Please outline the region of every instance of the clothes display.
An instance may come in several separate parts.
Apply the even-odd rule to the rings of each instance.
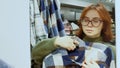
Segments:
[[[31,9],[30,14],[30,20],[31,24],[30,22],[31,28],[31,45],[33,46],[40,41],[44,39],[51,38],[57,36],[65,36],[66,34],[64,28],[63,22],[61,18],[60,7],[60,5],[59,0],[49,0],[49,3],[48,0],[31,0],[30,3],[30,11]]]

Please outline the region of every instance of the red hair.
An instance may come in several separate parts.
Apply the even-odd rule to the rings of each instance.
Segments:
[[[100,16],[103,22],[103,27],[101,32],[101,36],[102,36],[104,42],[108,42],[113,39],[113,34],[111,28],[111,18],[109,13],[101,3],[95,5],[91,5],[85,8],[82,13],[80,17],[80,19],[84,18],[87,12],[92,9],[96,10]],[[81,39],[86,35],[83,33],[82,26],[80,21],[79,19],[78,24],[80,28],[80,29],[77,34],[77,36],[81,38]]]

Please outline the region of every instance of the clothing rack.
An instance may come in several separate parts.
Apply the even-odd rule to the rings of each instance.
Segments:
[[[31,43],[33,46],[39,42],[40,41],[44,39],[50,38],[58,36],[63,36],[67,35],[65,33],[63,22],[61,18],[60,7],[60,5],[59,0],[30,0],[30,20],[31,34]],[[33,38],[34,40],[34,42],[32,42]]]

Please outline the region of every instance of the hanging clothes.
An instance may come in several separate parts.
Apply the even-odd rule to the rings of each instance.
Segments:
[[[43,17],[45,27],[46,25],[47,30],[46,31],[48,32],[49,38],[51,38],[57,36],[65,36],[66,35],[64,30],[64,26],[61,18],[60,9],[60,4],[58,0],[49,0],[49,4],[48,5],[48,0],[40,0],[40,6],[39,6],[41,14]]]
[[[30,8],[29,6],[30,10],[30,43],[32,46],[33,48],[35,46],[36,42],[36,37],[35,30],[34,17],[34,5],[32,0],[30,0]]]
[[[32,47],[33,46],[36,44],[37,44],[37,42],[41,41],[43,39],[47,38],[47,36],[48,36],[46,31],[45,30],[45,29],[42,17],[41,18],[40,12],[38,7],[38,3],[37,0],[31,0],[30,3],[30,9],[31,7],[30,12],[30,18],[31,22],[30,20],[31,34],[31,38],[30,36],[31,40]],[[35,39],[34,42],[33,41],[32,43],[33,39]],[[35,44],[34,43],[35,41]]]
[[[37,44],[37,42],[41,41],[41,40],[54,37],[59,36],[65,36],[66,34],[64,28],[63,22],[61,18],[60,8],[60,4],[59,0],[49,0],[49,3],[48,0],[31,0],[30,3],[30,19],[31,35],[31,44],[33,45]]]
[[[37,41],[43,39],[47,38],[47,33],[45,29],[42,16],[40,14],[39,7],[38,9],[38,4],[37,0],[34,0],[35,12],[34,19],[35,17],[35,25],[36,35]]]
[[[57,24],[59,35],[60,36],[65,36],[66,35],[63,22],[61,17],[60,8],[60,4],[59,0],[53,0],[53,3],[55,7],[56,18],[57,20]]]
[[[47,9],[46,4],[44,0],[39,0],[38,2],[40,3],[39,8],[40,14],[43,19],[44,26],[47,33],[48,34],[47,21]]]

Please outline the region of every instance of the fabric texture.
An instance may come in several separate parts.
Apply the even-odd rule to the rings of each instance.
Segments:
[[[30,0],[30,25],[31,31],[31,35],[30,39],[31,37],[31,42],[30,42],[33,47],[40,41],[44,39],[48,38],[48,35],[45,29],[45,28],[42,16],[39,10],[39,8],[37,0]]]
[[[74,39],[78,40],[80,42],[76,49],[73,51],[68,51],[64,49],[60,48],[58,48],[58,49],[51,53],[47,56],[45,58],[43,62],[43,67],[41,68],[53,68],[60,67],[67,68],[69,66],[75,66],[72,68],[76,68],[76,66],[79,68],[80,68],[83,61],[85,60],[90,61],[91,59],[94,60],[99,64],[100,68],[105,68],[103,67],[108,68],[110,68],[112,64],[112,68],[116,68],[114,66],[114,56],[112,51],[111,48],[110,48],[107,46],[103,44],[99,43],[84,42],[84,41],[76,37]]]
[[[55,38],[47,39],[43,40],[39,42],[38,41],[38,45],[37,43],[36,46],[32,48],[31,56],[32,66],[31,64],[32,68],[41,68],[42,64],[42,62],[45,56],[46,56],[52,52],[56,49],[58,48],[52,45],[54,45],[54,40],[55,42],[56,36]],[[46,44],[46,42],[47,42],[47,43]]]
[[[86,36],[83,38],[84,41],[89,42],[97,42],[102,43],[108,46],[112,49],[114,56],[115,62],[116,64],[116,49],[115,45],[113,45],[107,42],[103,42],[103,40],[101,36],[96,38],[90,38]]]
[[[58,36],[65,36],[66,34],[64,28],[63,22],[61,18],[60,8],[60,4],[59,0],[48,0],[50,1],[46,0],[30,0],[30,25],[31,29],[30,33],[31,31],[31,35],[30,39],[31,38],[30,42],[33,47],[35,47],[36,44],[40,41],[44,39],[51,38]]]

